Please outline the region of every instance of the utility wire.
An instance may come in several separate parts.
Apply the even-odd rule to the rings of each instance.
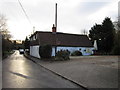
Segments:
[[[31,25],[32,25],[32,24],[24,8],[23,7],[22,2],[21,4],[20,0],[18,0],[19,4],[21,7],[27,19]]]

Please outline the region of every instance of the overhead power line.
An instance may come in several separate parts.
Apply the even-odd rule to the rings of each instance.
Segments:
[[[22,2],[21,4],[20,0],[18,0],[18,2],[22,9],[27,19],[31,25],[32,25],[32,24],[24,8],[23,7]]]

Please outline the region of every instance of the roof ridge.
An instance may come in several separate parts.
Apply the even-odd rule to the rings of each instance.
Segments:
[[[78,34],[68,33],[60,32],[56,32],[56,34],[64,34],[71,35],[84,36],[88,36],[83,34]],[[38,33],[36,32],[41,33],[53,33],[50,31],[37,31],[34,33]]]

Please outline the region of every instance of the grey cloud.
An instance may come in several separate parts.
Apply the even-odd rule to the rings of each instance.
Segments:
[[[80,13],[78,14],[88,14],[93,13],[99,10],[110,3],[111,2],[81,2],[79,6],[78,5],[78,10],[76,10]]]

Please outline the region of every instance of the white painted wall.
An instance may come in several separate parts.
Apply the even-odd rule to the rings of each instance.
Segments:
[[[35,45],[37,46],[30,46],[30,55],[35,57],[40,58],[39,51],[39,45]]]
[[[52,56],[55,56],[55,47],[52,47]]]
[[[57,47],[57,51],[64,50],[69,50],[71,53],[77,50],[78,50],[81,51],[82,55],[89,55],[93,54],[94,47]],[[80,49],[81,49],[82,50],[80,50]]]
[[[77,50],[78,50],[82,52],[82,55],[92,55],[94,52],[93,53],[94,47],[57,47],[57,51],[64,50],[69,50],[71,53]],[[40,58],[39,51],[39,45],[35,45],[37,46],[30,46],[30,55],[35,57]],[[55,56],[55,47],[52,47],[52,56]],[[80,50],[80,49],[81,49],[82,50]]]

